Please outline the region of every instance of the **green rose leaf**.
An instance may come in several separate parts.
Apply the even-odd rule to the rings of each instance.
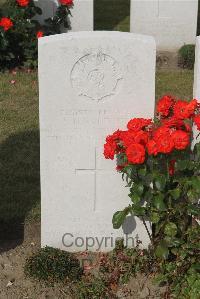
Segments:
[[[138,204],[140,202],[141,198],[138,194],[134,193],[131,193],[130,195],[129,193],[129,198],[130,196],[131,200],[134,204]]]
[[[166,210],[166,206],[164,202],[164,196],[161,194],[154,196],[153,200],[153,204],[156,209],[160,211],[162,211]]]
[[[167,223],[169,224],[166,224],[164,231],[165,235],[166,235],[170,237],[174,237],[177,233],[177,227],[175,223],[171,222]]]
[[[187,195],[190,201],[193,202],[197,201],[199,198],[198,192],[197,194],[195,191],[196,190],[189,190],[187,193]]]
[[[138,175],[143,178],[146,176],[147,172],[146,166],[144,166],[144,167],[138,170]]]
[[[126,209],[122,211],[117,211],[113,216],[112,222],[114,230],[115,229],[119,229],[122,225],[124,222],[126,217],[129,212],[129,209]]]
[[[131,187],[131,192],[135,193],[140,196],[143,194],[144,188],[143,184],[141,183],[137,183],[139,184],[134,184],[132,188]]]
[[[176,162],[176,170],[181,171],[188,169],[192,169],[193,167],[192,162],[191,164],[190,160],[180,160]]]
[[[154,181],[156,187],[159,191],[163,191],[165,189],[166,183],[166,177],[162,175],[158,176],[157,176]]]
[[[200,143],[196,143],[194,147],[193,153],[194,151],[194,154],[198,157],[196,158],[200,158]]]
[[[129,165],[125,167],[124,169],[125,173],[129,176],[127,177],[131,177],[133,169],[133,166],[131,165]]]
[[[181,192],[181,190],[177,188],[178,189],[170,190],[169,192],[173,199],[178,200],[176,199],[180,198]]]
[[[151,222],[154,223],[158,223],[160,219],[160,216],[158,212],[152,212],[150,218]]]
[[[171,245],[175,247],[177,247],[184,243],[184,241],[180,239],[176,238],[173,238],[171,241]]]
[[[191,184],[197,194],[198,193],[200,196],[200,177],[196,176],[191,179]]]
[[[160,244],[156,247],[155,254],[158,258],[167,259],[169,254],[169,250],[166,243],[163,241],[164,242],[160,242]]]
[[[200,272],[200,263],[195,263],[197,264],[193,264],[190,269]]]
[[[138,205],[133,205],[131,211],[134,216],[139,216],[137,217],[141,216],[145,216],[146,212],[146,211],[145,207],[137,206]]]
[[[193,205],[189,205],[188,208],[188,212],[195,216],[200,216],[200,207]]]

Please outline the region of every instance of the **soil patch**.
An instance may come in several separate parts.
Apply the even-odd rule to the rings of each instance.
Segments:
[[[76,299],[73,290],[75,288],[70,285],[56,284],[52,286],[29,279],[24,274],[23,268],[26,258],[30,256],[40,248],[40,223],[30,222],[24,224],[24,232],[23,239],[20,234],[16,234],[14,239],[12,239],[10,234],[10,239],[3,242],[1,240],[0,269],[0,299]],[[154,299],[163,298],[163,289],[159,288],[153,284],[152,278],[139,274],[135,278],[131,278],[128,284],[124,286],[117,291],[117,298],[124,299],[146,299],[144,298]],[[19,239],[16,239],[18,235]],[[98,299],[104,299],[103,297]]]

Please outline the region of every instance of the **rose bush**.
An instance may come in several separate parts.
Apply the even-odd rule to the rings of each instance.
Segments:
[[[20,66],[31,67],[37,66],[37,39],[47,35],[60,34],[63,27],[69,29],[70,25],[68,17],[71,14],[70,9],[73,4],[73,0],[60,0],[60,4],[55,13],[54,17],[44,20],[43,24],[36,20],[37,15],[42,15],[42,10],[34,4],[34,0],[8,0],[0,9],[0,68],[1,70]]]
[[[178,272],[188,273],[199,272],[200,268],[199,260],[200,256],[200,246],[199,237],[191,242],[191,236],[199,236],[200,232],[198,221],[200,214],[200,207],[199,203],[200,193],[200,143],[197,142],[192,149],[193,135],[193,125],[200,131],[200,105],[195,98],[189,101],[177,100],[170,96],[164,96],[157,103],[155,120],[139,118],[134,118],[127,123],[127,130],[118,130],[106,138],[106,142],[104,146],[104,155],[106,159],[114,159],[116,156],[117,165],[117,169],[122,175],[123,179],[126,179],[127,187],[130,188],[130,205],[121,211],[117,211],[113,217],[113,227],[117,229],[122,225],[125,219],[128,214],[137,216],[143,221],[151,242],[151,247],[157,259],[170,261],[173,265],[174,279]],[[169,265],[164,262],[162,264],[165,281],[169,282],[168,278],[171,274]],[[153,229],[149,230],[145,220],[150,220]]]
[[[117,163],[117,170],[121,172],[126,178],[130,191],[131,205],[124,210],[115,214],[113,218],[113,223],[115,227],[120,227],[124,220],[126,215],[130,213],[143,218],[144,217],[149,219],[155,224],[155,230],[151,238],[155,245],[157,235],[162,237],[170,244],[173,240],[168,238],[165,233],[166,227],[170,223],[176,230],[174,237],[183,236],[183,228],[187,229],[183,223],[191,223],[194,216],[199,212],[198,201],[200,194],[200,182],[199,171],[200,173],[199,150],[200,146],[197,142],[193,150],[191,149],[192,135],[192,124],[195,123],[198,130],[200,129],[200,106],[196,99],[188,101],[176,100],[170,96],[165,96],[157,102],[157,116],[155,120],[139,118],[135,118],[129,121],[127,125],[127,131],[118,130],[106,138],[106,143],[104,146],[104,155],[106,159],[113,159],[116,155]]]

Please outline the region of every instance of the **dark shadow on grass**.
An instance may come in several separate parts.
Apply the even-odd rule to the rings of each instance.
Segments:
[[[36,204],[40,199],[39,151],[39,131],[30,131],[32,130],[12,135],[5,140],[0,146],[0,252],[8,250],[22,243],[24,238],[24,221],[27,214]]]
[[[119,23],[123,21],[127,16],[130,16],[130,0],[94,0],[94,30],[118,30],[127,31],[120,27],[116,29]]]

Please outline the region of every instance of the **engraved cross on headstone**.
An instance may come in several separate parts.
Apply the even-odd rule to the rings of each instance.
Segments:
[[[86,169],[88,168],[80,169],[75,169],[75,173],[77,174],[80,173],[84,173],[88,174],[89,173],[93,173],[94,175],[94,203],[93,208],[94,212],[96,210],[97,194],[97,174],[98,172],[104,170],[102,169],[97,169],[97,150],[95,147],[95,163],[94,168],[90,168]]]

